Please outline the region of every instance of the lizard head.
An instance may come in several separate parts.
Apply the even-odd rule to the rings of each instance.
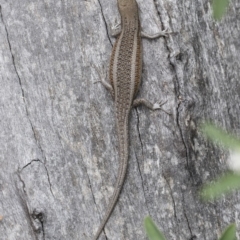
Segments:
[[[130,15],[135,16],[133,15],[138,15],[138,6],[136,0],[118,0],[118,8],[121,15]]]

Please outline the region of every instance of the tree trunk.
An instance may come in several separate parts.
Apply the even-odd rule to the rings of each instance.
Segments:
[[[35,239],[51,240],[55,239],[78,240],[92,239],[97,230],[108,205],[116,179],[119,163],[113,100],[110,95],[98,81],[106,76],[111,49],[115,40],[110,35],[110,27],[120,20],[116,1],[100,0],[72,0],[66,1],[54,0],[32,1],[0,0],[0,97],[1,101],[0,120],[1,136],[0,159],[1,166],[0,177],[0,239],[18,240]],[[130,121],[130,151],[128,173],[121,195],[100,239],[118,240],[147,239],[143,226],[143,217],[150,215],[168,239],[184,240],[197,239],[215,240],[227,225],[233,222],[240,223],[239,210],[240,193],[236,193],[210,203],[203,202],[199,197],[199,191],[202,185],[215,178],[226,169],[227,154],[209,142],[202,136],[200,125],[203,120],[213,121],[226,129],[234,131],[239,134],[240,56],[240,26],[239,1],[233,1],[224,20],[218,23],[213,21],[209,0],[164,1],[138,0],[143,31],[154,34],[165,28],[172,32],[168,37],[151,40],[143,39],[143,72],[141,89],[138,95],[153,101],[168,100],[163,108],[171,112],[171,117],[162,111],[151,111],[141,106],[132,110]]]

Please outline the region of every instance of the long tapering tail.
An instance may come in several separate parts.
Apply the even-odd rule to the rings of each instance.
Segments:
[[[114,209],[121,191],[124,183],[125,176],[127,171],[128,161],[129,142],[128,135],[128,112],[123,120],[117,117],[117,132],[118,136],[119,152],[120,159],[119,163],[119,167],[117,180],[116,182],[114,191],[109,204],[107,210],[100,226],[95,236],[94,235],[94,240],[97,240],[111,215],[111,214]]]

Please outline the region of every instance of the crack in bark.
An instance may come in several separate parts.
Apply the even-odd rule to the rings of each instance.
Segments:
[[[100,214],[95,198],[93,193],[91,181],[87,171],[87,169],[85,165],[82,165],[87,176],[87,178],[91,192],[94,204],[95,204],[100,220],[100,222],[102,221],[100,215]],[[105,226],[104,229],[102,231],[104,234],[107,240],[108,240],[105,230]],[[82,162],[83,164],[83,161]]]
[[[96,202],[95,198],[93,193],[92,186],[89,175],[88,174],[87,169],[84,165],[83,167],[86,168],[84,170],[87,176],[88,181],[91,192],[93,198],[94,204],[95,204],[98,211],[99,212]],[[99,215],[100,217],[100,214]]]
[[[168,28],[164,28],[164,25],[162,19],[161,14],[158,9],[157,5],[158,5],[156,1],[157,0],[153,0],[153,1],[155,8],[156,11],[159,18],[160,22],[162,26],[162,27],[163,30],[167,29],[168,31]],[[163,37],[164,40],[166,44],[165,44],[167,49],[169,53],[169,57],[171,52],[169,47],[168,46],[166,38],[168,37]]]
[[[197,238],[195,234],[194,236],[190,225],[190,221],[189,221],[185,207],[184,203],[185,205],[184,194],[182,198],[183,206],[183,212],[184,216],[186,219],[187,225],[191,236],[190,237],[188,240],[193,240]]]
[[[27,167],[33,163],[31,162],[42,162],[38,159],[34,159],[32,160],[28,163],[22,167],[21,171]]]
[[[16,67],[15,60],[15,58],[12,51],[12,47],[9,39],[9,34],[7,28],[7,27],[3,18],[2,9],[1,4],[0,7],[0,17],[4,26],[6,34],[6,36],[10,52],[13,64],[14,69],[16,73],[20,86],[22,94],[23,100],[25,104],[25,108],[26,107],[25,98],[25,94],[22,86],[22,82]]]
[[[101,0],[98,0],[98,4],[99,2],[101,12],[105,26],[108,39],[111,45],[113,46],[112,42],[111,41],[110,36],[108,32],[108,29],[107,22],[103,13],[102,5],[100,1]]]
[[[173,203],[174,215],[174,216],[176,220],[176,224],[178,225],[177,217],[176,212],[176,207],[175,200],[174,199],[172,190],[169,182],[166,176],[163,174],[163,178],[164,178],[170,191],[170,195]]]
[[[137,127],[138,135],[140,140],[141,146],[142,154],[143,156],[143,145],[140,132],[139,125],[140,125],[139,114],[136,108],[137,122]]]
[[[143,178],[140,167],[138,159],[136,153],[135,154],[136,160],[138,168],[140,175],[142,186],[144,198],[145,199],[146,207],[149,215],[149,213],[150,213],[148,205],[146,196],[145,191],[144,185],[143,182]],[[143,146],[143,145],[140,132],[139,125],[140,124],[139,115],[137,110],[136,108],[137,122],[137,130],[140,141],[142,154],[142,158],[144,159]]]
[[[28,119],[32,129],[34,136],[35,140],[37,141],[36,135],[34,130],[33,125],[29,117],[29,114],[25,98],[25,93],[23,88],[22,81],[18,72],[17,69],[14,55],[12,51],[12,47],[10,42],[9,35],[7,28],[7,27],[3,18],[2,9],[1,5],[0,8],[0,17],[4,26],[5,31],[6,33],[6,37],[10,53],[11,56],[14,69],[17,76],[20,87],[23,100],[26,113]]]
[[[40,161],[44,166],[44,167],[46,171],[49,185],[51,194],[52,194],[53,198],[55,198],[55,197],[52,191],[52,185],[50,179],[49,173],[47,168],[45,164],[44,163]]]
[[[176,124],[179,130],[180,136],[185,150],[186,156],[187,171],[189,172],[190,177],[194,183],[194,179],[191,172],[189,164],[190,159],[188,145],[183,133],[184,129],[184,127],[182,127],[181,122],[180,111],[183,101],[181,98],[181,92],[179,83],[180,81],[177,74],[176,59],[176,58],[179,54],[171,57],[169,54],[169,61],[172,68],[175,72],[175,76],[176,80],[174,80],[174,84],[175,94],[178,100],[178,103],[176,107]],[[167,48],[170,52],[170,50],[167,44],[166,43]]]
[[[43,239],[45,240],[45,234],[44,225],[43,221],[42,221],[39,219],[40,222],[42,227],[43,235]]]
[[[147,200],[146,198],[145,189],[144,187],[142,174],[140,168],[138,159],[136,155],[135,153],[135,155],[137,162],[137,166],[140,174],[142,189],[143,189],[143,193],[146,205],[146,207],[149,215],[149,213],[150,213]]]
[[[166,175],[165,177],[165,174],[162,174],[164,179],[165,179],[168,189],[169,187],[170,195],[172,200],[174,213],[174,216],[177,227],[177,231],[179,234],[179,228],[177,216],[176,212],[177,213],[175,200],[173,194],[171,186]]]
[[[160,12],[159,11],[157,6],[158,4],[156,0],[153,0],[153,1],[155,8],[156,11],[160,21],[163,27],[163,24]]]
[[[23,101],[25,110],[26,111],[26,115],[32,130],[34,138],[46,162],[46,157],[40,143],[39,142],[35,131],[34,128],[33,124],[30,118],[29,110],[28,109],[24,91],[22,81],[19,74],[17,69],[14,55],[12,50],[12,46],[10,40],[8,31],[7,27],[3,18],[2,9],[1,4],[0,7],[0,17],[4,26],[5,31],[6,33],[6,37],[10,53],[12,60],[13,67],[17,77],[21,91]]]
[[[176,109],[176,123],[179,129],[180,135],[185,149],[186,155],[187,169],[192,180],[193,181],[194,181],[189,165],[189,161],[190,159],[189,154],[189,150],[187,146],[187,142],[186,141],[183,133],[183,129],[180,123],[180,112],[179,110],[181,107],[182,102],[180,101],[177,106]],[[179,80],[177,77],[177,73],[175,64],[177,63],[173,59],[178,56],[176,55],[171,57],[171,49],[168,45],[167,42],[167,38],[164,37],[165,43],[166,43],[166,47],[169,53],[169,60],[170,64],[175,72],[176,80],[174,85],[175,87],[175,92],[178,100],[179,99],[180,99],[181,94],[180,93],[180,88],[179,83],[178,85]],[[153,0],[155,7],[159,17],[160,21],[162,24],[163,26],[161,15],[159,11],[158,10],[156,0]]]
[[[4,22],[1,8],[0,6],[0,15],[5,28],[7,39],[7,40],[9,47],[10,52],[12,59],[13,66],[17,76],[19,83],[21,91],[24,104],[27,118],[30,124],[33,134],[35,140],[41,152],[43,157],[44,157],[46,163],[46,157],[40,143],[39,142],[36,135],[32,121],[31,121],[29,112],[26,101],[25,94],[22,83],[22,81],[16,67],[15,59],[14,55],[12,51],[12,47],[10,42],[9,35],[5,22]],[[49,176],[48,170],[45,165],[44,163],[43,163],[39,160],[44,166],[47,173],[49,185],[50,185],[50,190],[54,198],[54,195],[52,191],[51,184]]]
[[[189,150],[188,146],[187,141],[183,133],[183,132],[186,128],[185,127],[181,125],[180,116],[180,110],[179,110],[181,107],[182,102],[179,102],[177,108],[176,120],[177,126],[179,130],[180,136],[185,150],[186,156],[186,162],[187,170],[192,181],[194,184],[194,177],[192,171],[191,172],[189,161],[190,163],[190,157]]]
[[[31,227],[32,229],[33,234],[35,237],[35,239],[38,239],[37,232],[36,234],[36,229],[33,223],[30,211],[29,210],[26,199],[27,199],[27,195],[25,187],[25,183],[21,177],[20,172],[22,171],[18,170],[16,173],[16,174],[18,178],[22,184],[23,185],[22,189],[25,196],[24,195],[23,197],[21,192],[16,190],[16,194],[18,195],[24,211],[26,215],[26,219]],[[15,181],[15,185],[16,189],[19,189],[16,182]]]
[[[184,205],[183,207],[183,213],[186,219],[188,228],[190,232],[191,236],[192,239],[193,236],[192,231],[190,225],[186,212]]]
[[[179,110],[181,107],[182,102],[179,102],[176,109],[177,110],[176,119],[177,121],[176,122],[179,129],[181,139],[183,143],[185,149],[186,155],[187,168],[189,169],[189,153],[186,142],[184,136],[182,127],[180,123],[180,110]],[[191,177],[191,174],[190,175]]]
[[[17,171],[17,175],[19,179],[23,186],[22,188],[25,195],[27,196],[26,187],[25,183],[21,177],[20,173],[22,170],[23,169]]]
[[[28,195],[27,195],[25,182],[24,181],[21,177],[21,174],[20,174],[23,170],[29,166],[34,162],[39,162],[44,165],[44,167],[47,173],[48,178],[48,182],[50,186],[50,189],[51,193],[53,196],[55,198],[51,188],[52,188],[48,172],[48,170],[45,165],[41,160],[37,159],[34,159],[32,160],[16,172],[19,179],[23,186],[22,188],[24,193],[25,197],[21,196],[21,194],[20,193],[20,198],[24,209],[27,215],[33,230],[34,234],[36,237],[37,240],[38,238],[38,237],[36,233],[39,232],[40,234],[39,229],[37,229],[34,225],[32,219],[36,219],[40,222],[42,231],[43,240],[47,239],[45,238],[44,221],[44,216],[42,212],[38,213],[35,212],[37,211],[33,211],[33,213],[30,213],[26,200]]]
[[[50,180],[50,176],[47,168],[45,164],[46,163],[44,163],[39,159],[34,159],[32,160],[24,166],[22,167],[21,171],[29,166],[34,162],[41,162],[39,163],[43,164],[44,167],[47,175],[49,185],[50,189],[50,191],[53,197],[55,198],[55,197],[52,191],[52,185]],[[24,185],[25,187],[25,184]]]
[[[180,112],[179,110],[181,107],[182,102],[180,101],[177,106],[176,109],[176,123],[179,129],[180,135],[185,149],[186,155],[187,169],[192,180],[193,182],[194,180],[189,166],[189,162],[190,158],[189,155],[189,150],[187,146],[187,141],[186,141],[183,133],[183,129],[180,123]],[[173,59],[178,56],[177,55],[173,56],[171,56],[171,49],[168,45],[167,39],[168,38],[164,37],[166,47],[169,53],[169,62],[175,72],[176,80],[174,85],[175,87],[175,92],[178,100],[179,99],[180,99],[181,94],[180,93],[180,88],[179,83],[178,85],[179,80],[177,77],[177,73],[175,64],[176,64],[175,60]],[[163,26],[161,15],[159,11],[158,10],[156,0],[153,0],[155,7],[156,10],[160,20]]]

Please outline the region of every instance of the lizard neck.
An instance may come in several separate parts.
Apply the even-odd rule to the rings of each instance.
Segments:
[[[121,17],[122,28],[123,30],[127,28],[138,30],[139,28],[140,30],[140,24],[138,16],[139,15],[129,16],[127,14],[122,16]]]

